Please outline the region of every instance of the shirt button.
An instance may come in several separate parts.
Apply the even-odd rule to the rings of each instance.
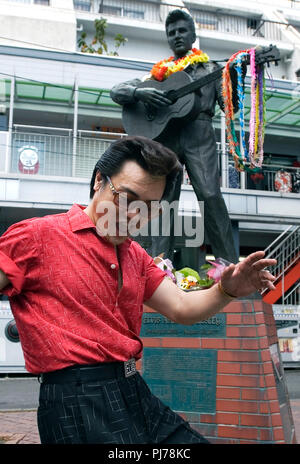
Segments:
[[[116,269],[116,265],[115,264],[111,264],[110,268],[111,266],[111,269]]]

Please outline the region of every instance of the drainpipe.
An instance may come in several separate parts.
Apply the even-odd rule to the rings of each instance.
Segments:
[[[226,153],[226,129],[225,116],[222,112],[221,115],[221,186],[224,188],[228,187],[228,161]]]
[[[72,177],[75,177],[76,167],[77,146],[78,123],[78,80],[76,75],[74,85],[74,109],[73,130],[73,146],[72,167]]]
[[[247,172],[243,171],[241,172],[240,173],[240,189],[245,190],[246,188],[246,173]],[[240,151],[243,158],[244,158],[244,148],[242,142],[242,135],[240,130]]]
[[[9,117],[8,132],[8,137],[6,149],[6,153],[5,172],[7,175],[10,171],[11,164],[12,142],[13,119],[14,107],[15,82],[15,74],[11,78],[10,95]]]

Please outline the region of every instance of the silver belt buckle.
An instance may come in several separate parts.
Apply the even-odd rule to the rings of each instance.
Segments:
[[[131,376],[135,374],[136,372],[136,363],[134,358],[131,359],[125,362],[124,363],[125,376],[126,378]]]

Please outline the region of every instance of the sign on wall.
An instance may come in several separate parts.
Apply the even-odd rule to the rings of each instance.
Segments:
[[[38,150],[35,146],[27,145],[27,146],[20,147],[18,151],[19,155],[19,159],[18,166],[20,172],[24,174],[35,174],[38,172],[39,168],[39,159]]]

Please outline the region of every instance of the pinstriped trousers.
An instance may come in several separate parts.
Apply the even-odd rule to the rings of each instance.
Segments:
[[[41,383],[38,413],[38,427],[42,444],[159,444],[209,443],[204,437],[190,427],[190,425],[153,395],[141,375],[137,373],[131,377],[110,379],[104,381],[70,382],[62,384],[54,383]]]

